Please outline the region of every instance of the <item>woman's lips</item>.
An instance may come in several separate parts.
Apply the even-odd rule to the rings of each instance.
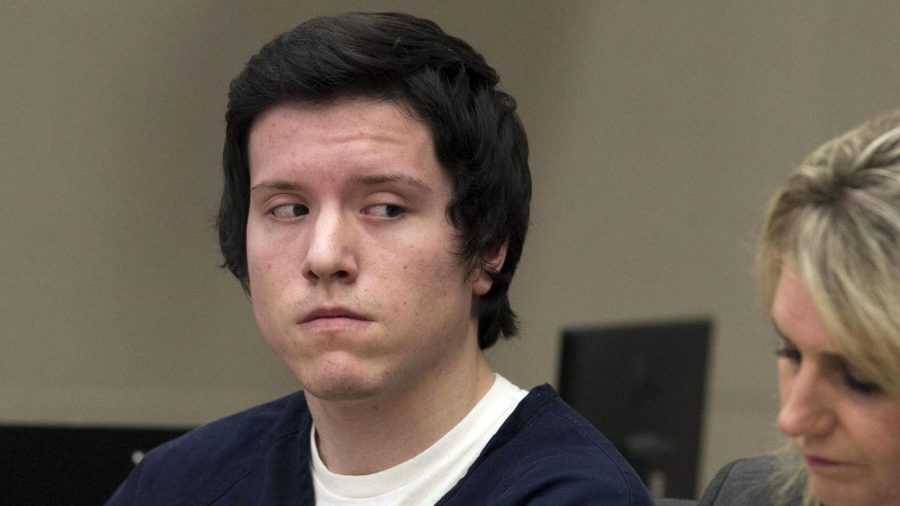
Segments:
[[[814,455],[804,455],[804,459],[808,467],[820,469],[821,468],[828,468],[838,466],[842,464],[841,462]]]

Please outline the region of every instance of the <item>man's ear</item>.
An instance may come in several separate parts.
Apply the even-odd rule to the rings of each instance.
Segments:
[[[507,246],[505,242],[502,246],[491,252],[486,252],[479,265],[474,272],[477,276],[473,284],[473,291],[476,296],[481,296],[487,293],[491,289],[493,282],[487,271],[499,272],[502,268],[506,256]]]

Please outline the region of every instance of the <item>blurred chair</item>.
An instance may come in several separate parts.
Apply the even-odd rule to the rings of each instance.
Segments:
[[[560,395],[607,436],[633,466],[655,497],[695,498],[696,492],[710,337],[713,323],[708,319],[683,320],[569,328],[563,329],[559,389]]]
[[[36,426],[32,425],[0,425],[0,504],[33,505],[100,505],[107,500],[140,460],[145,452],[184,433],[188,429]]]

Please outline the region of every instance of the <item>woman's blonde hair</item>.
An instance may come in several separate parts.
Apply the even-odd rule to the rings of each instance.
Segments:
[[[828,331],[827,339],[855,370],[889,394],[900,394],[900,109],[875,118],[818,148],[787,178],[769,202],[757,252],[757,269],[764,302],[770,308],[784,260],[793,260],[812,297]],[[800,488],[806,479],[803,463],[788,456],[779,478],[786,480],[785,490]],[[807,492],[805,504],[816,504]]]

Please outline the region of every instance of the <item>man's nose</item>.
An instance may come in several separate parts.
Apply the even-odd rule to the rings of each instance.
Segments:
[[[777,422],[778,428],[786,435],[793,438],[803,436],[819,436],[827,434],[833,429],[835,418],[831,405],[829,390],[831,386],[826,383],[826,379],[818,375],[810,368],[803,369],[801,365],[801,370],[785,384],[781,385],[781,394],[782,400]]]
[[[356,235],[351,222],[338,211],[327,211],[323,210],[315,218],[313,225],[307,232],[306,242],[307,246],[304,259],[303,270],[304,277],[315,284],[333,282],[350,283],[354,281],[358,274],[358,264],[355,240]]]

